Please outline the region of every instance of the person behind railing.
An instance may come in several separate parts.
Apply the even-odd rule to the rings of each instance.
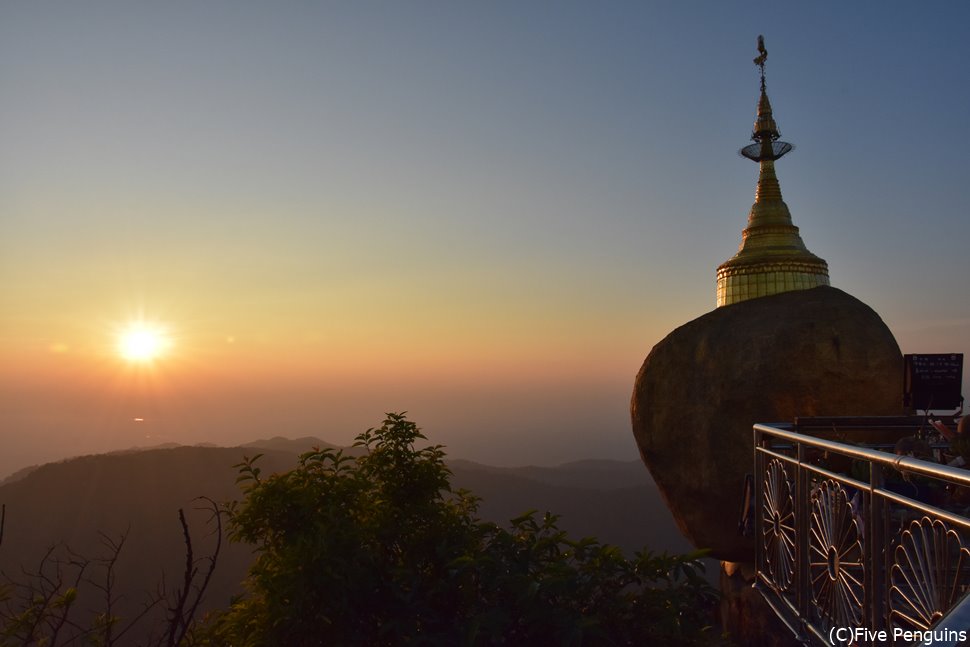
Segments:
[[[970,469],[970,421],[970,416],[964,415],[959,421],[955,431],[949,428],[946,424],[939,420],[931,421],[932,426],[939,432],[943,439],[949,442],[950,447],[946,454],[946,463],[950,466]],[[970,488],[955,485],[951,485],[948,489],[949,494],[948,507],[954,510],[958,510],[965,514],[970,510]]]
[[[944,502],[946,498],[946,493],[944,485],[937,480],[914,476],[903,469],[896,473],[887,474],[885,484],[887,489],[912,499],[933,505],[938,505]],[[925,441],[914,436],[906,436],[898,440],[894,448],[894,452],[897,456],[916,458],[920,460],[935,462],[930,445]]]
[[[932,460],[932,449],[926,441],[920,439],[915,436],[906,436],[899,439],[894,446],[894,453],[898,456],[914,457],[923,460]]]
[[[956,467],[962,467],[970,465],[970,423],[968,423],[968,416],[963,416],[957,425],[956,431],[951,430],[947,425],[940,420],[935,420],[931,421],[932,425],[950,445],[950,450],[949,454],[954,457],[946,464]]]

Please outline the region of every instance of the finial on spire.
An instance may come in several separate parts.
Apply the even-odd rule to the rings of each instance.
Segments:
[[[765,91],[765,73],[764,69],[766,60],[768,54],[764,44],[764,39],[763,35],[759,35],[757,41],[757,47],[760,55],[753,60],[754,64],[760,68],[761,80],[761,89]]]

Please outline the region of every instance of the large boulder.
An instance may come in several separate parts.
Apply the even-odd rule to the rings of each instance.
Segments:
[[[871,308],[843,291],[827,286],[749,300],[717,309],[676,329],[650,351],[636,379],[631,406],[633,431],[642,456],[683,533],[697,548],[710,548],[714,557],[735,562],[753,562],[754,540],[737,534],[744,475],[753,471],[753,422],[792,421],[796,416],[897,415],[902,413],[902,356],[891,331]]]

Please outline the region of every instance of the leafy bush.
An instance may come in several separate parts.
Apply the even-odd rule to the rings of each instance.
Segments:
[[[198,644],[246,646],[349,644],[386,645],[413,644],[436,645],[548,644],[563,645],[709,645],[715,638],[710,622],[715,593],[700,574],[699,555],[675,556],[640,553],[628,560],[619,549],[591,539],[572,540],[557,525],[557,517],[530,512],[512,521],[509,530],[477,519],[477,499],[465,490],[452,490],[441,446],[415,447],[425,436],[404,414],[389,414],[382,426],[359,435],[355,446],[367,450],[357,458],[329,448],[303,454],[296,470],[263,478],[255,456],[238,465],[245,498],[228,508],[231,539],[255,545],[256,558],[246,582],[248,593],[192,634]]]

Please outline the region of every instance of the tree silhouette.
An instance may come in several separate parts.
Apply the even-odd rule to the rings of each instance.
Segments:
[[[714,591],[700,574],[696,556],[639,555],[627,560],[619,549],[588,538],[574,541],[557,527],[557,517],[529,512],[513,520],[508,530],[476,519],[478,500],[466,491],[452,489],[441,446],[416,447],[425,438],[405,414],[389,414],[381,427],[361,433],[354,445],[367,451],[355,458],[330,448],[302,454],[297,469],[264,478],[256,456],[238,465],[245,499],[229,506],[230,538],[255,545],[256,558],[245,583],[248,593],[211,619],[197,636],[202,644],[249,646],[280,645],[366,645],[617,644],[708,645],[718,638],[710,627]]]

